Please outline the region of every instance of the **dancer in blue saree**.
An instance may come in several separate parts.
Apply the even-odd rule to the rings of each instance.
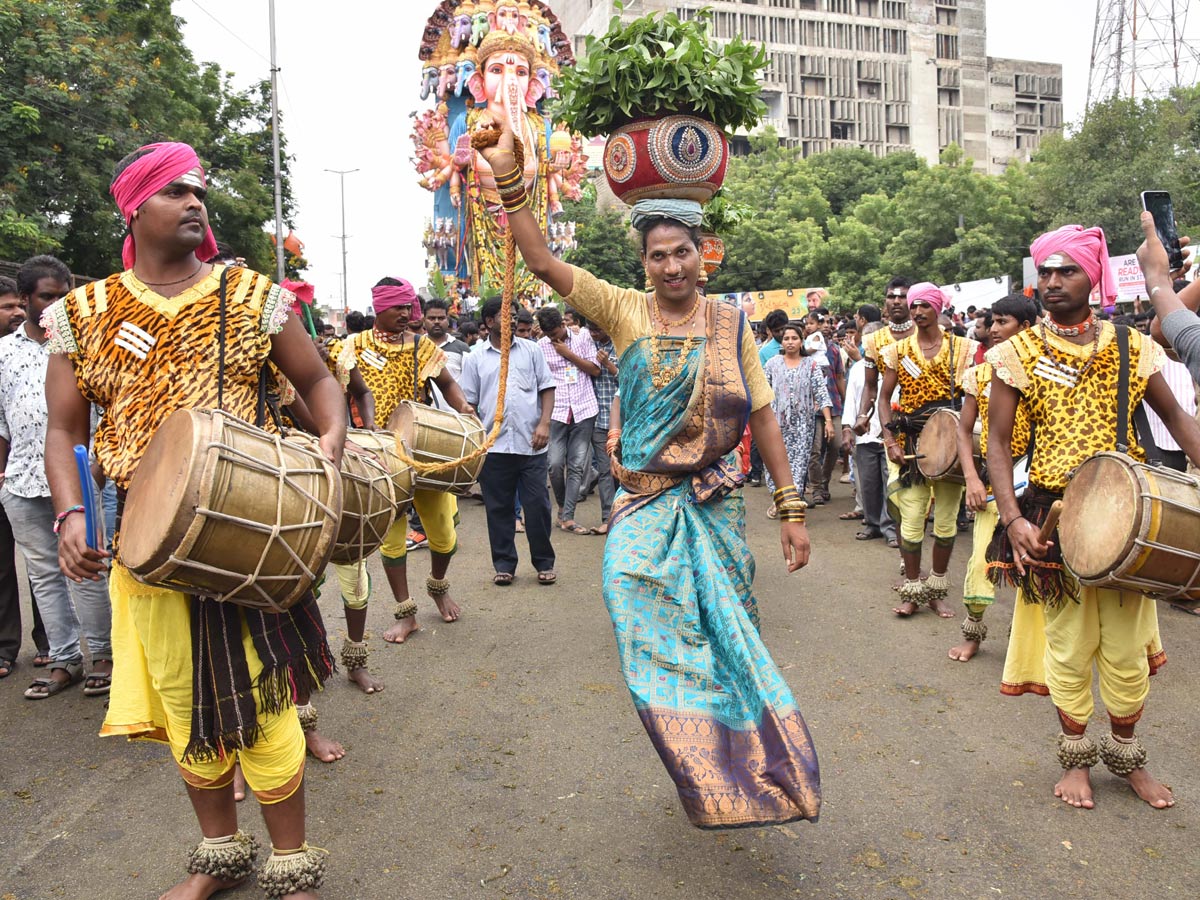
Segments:
[[[624,676],[641,719],[673,781],[692,825],[709,828],[754,826],[817,818],[820,805],[819,771],[813,743],[792,695],[761,640],[752,586],[755,565],[745,540],[741,472],[729,459],[747,422],[778,490],[783,554],[789,573],[808,563],[809,541],[765,376],[743,313],[730,305],[707,300],[695,290],[699,271],[699,204],[674,201],[643,202],[634,209],[634,226],[642,233],[644,262],[654,293],[616,288],[553,257],[518,185],[501,196],[526,266],[610,335],[621,357],[619,375],[621,437],[612,467],[621,485],[613,510],[603,564],[603,594],[612,619]],[[497,145],[482,151],[496,173],[515,171],[512,133],[506,129]]]

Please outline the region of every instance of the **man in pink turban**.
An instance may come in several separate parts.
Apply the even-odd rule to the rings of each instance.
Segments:
[[[1094,806],[1090,769],[1102,761],[1152,807],[1165,808],[1175,803],[1171,791],[1145,771],[1146,750],[1134,732],[1149,692],[1149,676],[1166,661],[1158,629],[1156,602],[1138,591],[1081,585],[1063,561],[1085,550],[1091,529],[1130,529],[1104,489],[1093,489],[1090,498],[1076,493],[1063,515],[1086,523],[1043,540],[1039,532],[1074,474],[1100,453],[1117,451],[1136,461],[1147,457],[1138,440],[1149,438],[1149,429],[1133,429],[1143,400],[1155,411],[1193,462],[1200,462],[1200,427],[1181,410],[1161,373],[1163,350],[1136,330],[1097,320],[1088,303],[1095,288],[1106,304],[1115,299],[1103,231],[1071,224],[1037,238],[1031,247],[1047,319],[988,350],[986,358],[994,367],[989,406],[988,469],[1001,524],[988,555],[990,570],[1019,586],[1017,605],[1038,604],[1043,615],[1015,617],[1002,683],[1004,694],[1050,694],[1061,724],[1058,760],[1064,770],[1053,791],[1056,797],[1077,808]],[[1017,406],[1024,400],[1032,432],[1028,485],[1019,501],[1014,491],[1012,442]],[[1096,745],[1085,732],[1095,709],[1092,686],[1096,674],[1111,728]],[[1109,459],[1102,462],[1117,472],[1122,464]]]
[[[960,406],[963,377],[975,356],[976,341],[956,337],[942,329],[938,321],[950,298],[933,283],[923,282],[909,286],[906,299],[916,329],[914,334],[879,348],[879,360],[883,375],[879,398],[890,398],[899,386],[899,414],[894,414],[889,403],[879,403],[879,421],[887,433],[884,443],[890,466],[889,501],[899,513],[899,541],[906,579],[900,590],[900,604],[892,610],[897,616],[910,617],[924,604],[945,619],[956,615],[946,604],[949,587],[947,573],[957,534],[957,517],[964,486],[948,480],[928,480],[922,472],[917,455],[917,441],[931,415],[940,409]],[[932,500],[934,504],[934,542],[930,575],[923,581],[920,576],[926,517]]]
[[[449,407],[463,415],[475,414],[446,365],[446,354],[432,341],[408,328],[411,322],[423,315],[415,286],[405,279],[389,277],[381,279],[371,290],[375,321],[372,331],[359,332],[329,346],[330,356],[349,366],[357,366],[374,398],[376,423],[386,425],[400,405],[407,401],[419,404],[429,401],[431,385],[436,385]],[[452,623],[462,614],[451,592],[448,570],[457,545],[456,521],[458,510],[455,494],[419,486],[413,493],[413,505],[423,526],[431,556],[431,573],[425,582],[426,594],[433,599],[443,622]],[[396,520],[378,549],[395,602],[394,623],[382,636],[389,643],[402,643],[417,629],[417,603],[410,593],[407,576],[407,519],[403,515]],[[337,567],[346,608],[365,610],[370,595],[364,560],[356,565]]]
[[[89,443],[91,403],[106,409],[92,443],[98,463],[124,496],[144,462],[156,432],[170,415],[180,410],[223,408],[229,415],[253,422],[258,416],[259,376],[270,358],[299,393],[315,424],[321,451],[337,466],[345,443],[346,413],[341,390],[289,309],[292,294],[251,269],[207,263],[218,252],[207,223],[203,170],[190,146],[155,143],[121,160],[111,190],[130,228],[123,255],[127,270],[78,288],[46,308],[42,322],[48,334],[46,472],[56,511],[59,562],[67,578],[97,581],[109,566],[109,553],[88,547],[73,446]],[[187,877],[166,896],[204,896],[235,887],[255,873],[257,842],[237,829],[234,771],[238,761],[261,806],[273,849],[258,876],[270,897],[312,897],[323,879],[325,858],[305,843],[304,780],[306,748],[327,761],[344,752],[312,737],[298,711],[332,673],[332,659],[316,598],[310,591],[286,612],[266,616],[230,603],[140,583],[123,563],[123,530],[117,533],[109,578],[114,669],[102,734],[166,742],[182,776],[203,838],[189,855]]]
[[[184,143],[154,143],[141,147],[118,172],[110,186],[110,191],[130,230],[125,239],[122,250],[122,263],[128,269],[133,269],[136,259],[136,245],[132,229],[133,220],[139,216],[144,205],[161,192],[171,195],[171,199],[184,200],[184,207],[175,212],[183,218],[176,224],[182,240],[188,241],[193,232],[202,236],[194,251],[197,260],[202,264],[217,255],[217,244],[208,223],[203,201],[207,193],[205,173],[193,148]],[[198,204],[185,202],[187,193],[196,196]],[[155,214],[170,215],[172,211],[155,209]]]

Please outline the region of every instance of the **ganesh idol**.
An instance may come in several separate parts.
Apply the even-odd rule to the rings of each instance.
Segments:
[[[521,139],[526,149],[524,167],[525,185],[540,223],[545,228],[548,214],[559,209],[558,192],[561,172],[552,171],[547,162],[548,153],[546,123],[535,107],[545,91],[543,82],[534,76],[533,63],[538,58],[534,46],[522,30],[511,33],[502,28],[491,30],[477,48],[478,66],[466,84],[477,106],[459,116],[452,126],[450,137],[457,167],[450,183],[451,200],[456,208],[465,206],[475,252],[472,276],[485,276],[490,283],[498,284],[504,267],[500,253],[505,217],[496,215],[501,206],[492,170],[482,155],[470,148],[469,135],[482,121],[503,118]],[[518,281],[518,291],[538,289],[535,277],[523,272]]]

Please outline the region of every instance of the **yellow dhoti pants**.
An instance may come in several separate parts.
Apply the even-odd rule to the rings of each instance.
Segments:
[[[1060,608],[1026,604],[1019,593],[1001,691],[1007,694],[1033,693],[1048,694],[1063,716],[1082,729],[1095,712],[1092,690],[1093,669],[1098,673],[1101,698],[1114,724],[1129,725],[1139,720],[1149,689],[1149,677],[1167,662],[1159,634],[1155,601],[1137,593],[1083,586],[1078,603],[1067,601]],[[1037,635],[1037,619],[1044,619],[1044,631]],[[1036,660],[1039,644],[1042,649],[1040,668]]]
[[[450,493],[425,489],[416,489],[413,495],[413,504],[420,518],[431,552],[447,555],[455,552],[457,545],[456,524],[458,515],[457,497]],[[398,518],[389,530],[380,548],[384,565],[402,565],[407,554],[406,541],[408,532],[407,517]]]
[[[973,533],[972,554],[968,561],[963,591],[963,602],[975,616],[980,616],[986,607],[995,602],[995,587],[987,578],[986,552],[998,521],[998,511],[994,501],[989,501],[984,510],[975,512]]]
[[[132,739],[150,739],[168,743],[185,781],[192,787],[211,789],[225,788],[232,780],[234,764],[240,761],[248,784],[262,804],[277,803],[290,797],[302,783],[306,744],[293,706],[277,714],[258,713],[257,723],[261,730],[252,747],[209,762],[181,761],[190,738],[193,680],[190,598],[182,593],[141,584],[119,562],[114,564],[109,577],[114,669],[108,709],[100,735],[124,735]],[[256,680],[264,667],[243,622],[242,641],[251,680]]]
[[[899,511],[899,533],[901,549],[911,552],[919,552],[925,536],[925,524],[931,502],[935,503],[933,532],[935,539],[943,543],[952,542],[957,534],[957,519],[964,486],[946,481],[928,481],[904,488],[899,481],[899,469],[895,469],[894,476],[895,481],[889,483],[889,499]]]

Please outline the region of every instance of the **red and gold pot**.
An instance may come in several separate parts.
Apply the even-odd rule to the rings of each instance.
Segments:
[[[616,129],[605,144],[603,163],[608,183],[616,196],[629,205],[645,199],[685,199],[706,203],[719,188],[725,176],[729,157],[728,141],[724,133],[711,122],[688,115],[671,115],[666,117],[642,119]]]

